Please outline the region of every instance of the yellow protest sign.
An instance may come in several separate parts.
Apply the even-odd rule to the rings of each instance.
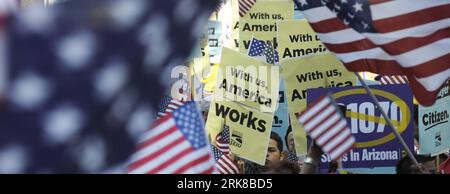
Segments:
[[[294,113],[301,112],[306,106],[307,89],[312,88],[325,87],[326,82],[328,87],[337,87],[354,86],[356,83],[356,77],[353,73],[348,71],[340,61],[335,56],[330,53],[325,53],[323,54],[312,55],[301,58],[291,59],[282,61],[282,73],[285,79],[287,97],[288,99],[289,112]]]
[[[314,54],[328,52],[325,46],[321,43],[319,38],[311,27],[305,19],[298,20],[291,20],[279,21],[277,22],[278,28],[277,36],[279,43],[278,51],[279,53],[280,59],[284,59],[302,57],[310,54]]]
[[[295,146],[296,154],[299,155],[306,155],[307,153],[307,143],[306,132],[305,132],[303,127],[299,122],[296,115],[294,114],[290,114],[291,125],[294,135]]]
[[[229,48],[234,49],[232,50],[238,51],[239,49],[239,3],[238,1],[240,0],[231,0],[231,5],[232,9],[231,16],[232,27],[231,30],[231,36],[232,42]]]
[[[273,114],[268,114],[262,113],[257,110],[253,110],[235,102],[229,101],[219,101],[213,100],[210,107],[206,126],[208,131],[209,137],[215,143],[215,138],[222,128],[223,124],[229,126],[230,132],[230,148],[232,153],[264,166],[273,118]]]
[[[205,85],[205,91],[209,92],[213,92],[215,87],[216,87],[216,79],[219,66],[218,64],[213,64],[215,65],[211,66],[209,76],[205,79],[202,80],[202,81]]]
[[[274,112],[276,107],[279,91],[279,66],[273,66],[261,61],[227,48],[222,48],[221,61],[216,80],[215,99],[220,100],[226,99],[232,101],[236,101],[249,107],[265,112]]]
[[[258,0],[253,6],[245,15],[246,16],[240,18],[239,25],[239,51],[243,53],[247,53],[250,45],[253,34],[258,37],[265,41],[269,41],[273,43],[275,50],[278,46],[278,42],[276,38],[277,34],[277,28],[276,21],[287,20],[293,19],[294,13],[294,5],[293,1],[288,0],[280,1],[260,1]]]

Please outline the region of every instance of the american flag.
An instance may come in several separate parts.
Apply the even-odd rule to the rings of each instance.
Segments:
[[[398,75],[394,75],[390,76],[386,75],[380,75],[375,78],[375,80],[378,80],[382,85],[397,84],[408,84],[408,80],[406,76]]]
[[[267,44],[266,42],[266,47],[264,51],[264,54],[266,58],[266,62],[270,64],[275,64],[275,62],[278,62],[278,52],[275,56],[276,51],[275,53],[274,48],[270,42],[268,42]]]
[[[309,105],[304,112],[302,112],[298,118],[300,123],[304,126],[305,131],[313,138],[326,154],[327,153],[334,161],[350,150],[355,143],[355,139],[351,133],[346,120],[340,112],[336,104],[330,95],[326,95]]]
[[[228,155],[220,151],[221,150],[215,147],[216,146],[211,145],[211,148],[213,152],[216,163],[215,165],[220,174],[237,174],[239,173],[239,169],[237,163],[232,160]]]
[[[412,89],[417,99],[421,104],[430,105],[434,103],[436,95],[440,88],[450,76],[450,38],[450,2],[442,0],[411,1],[407,0],[295,0],[302,12],[322,41],[346,66],[351,71],[367,71],[384,75],[407,75]]]
[[[212,12],[216,1],[206,0],[151,0],[74,0],[48,7],[33,7],[8,15],[5,28],[8,40],[7,55],[7,87],[0,111],[0,173],[94,173],[103,172],[115,167],[124,166],[135,148],[136,140],[150,125],[157,112],[162,95],[170,89],[170,74],[175,65],[182,64],[188,55]]]
[[[180,107],[173,112],[157,120],[153,125],[143,136],[138,145],[135,153],[131,156],[131,160],[128,169],[130,174],[210,174],[216,172],[214,159],[211,153],[210,147],[205,134],[202,116],[197,108],[196,103],[191,101]]]
[[[289,152],[288,155],[287,159],[290,161],[297,163],[299,159],[300,158],[296,155],[297,154],[293,152]]]
[[[238,0],[239,2],[239,15],[242,17],[244,17],[246,14],[253,6],[256,2],[256,0]]]
[[[160,105],[160,108],[157,115],[157,118],[165,116],[168,113],[172,112],[184,104],[184,102],[174,99],[170,96],[166,95],[164,95],[162,101]]]
[[[267,63],[272,64],[277,63],[279,62],[279,58],[278,51],[274,50],[273,45],[269,43],[265,43],[264,41],[256,39],[257,38],[252,38],[252,40],[249,49],[248,55],[253,57],[264,56]]]
[[[227,154],[231,151],[229,151],[230,135],[230,132],[229,127],[225,125],[223,129],[216,137],[216,141],[217,147],[222,153]]]

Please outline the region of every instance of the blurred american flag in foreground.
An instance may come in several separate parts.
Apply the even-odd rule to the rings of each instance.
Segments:
[[[215,6],[216,1],[206,0],[151,0],[75,0],[48,7],[34,7],[12,14],[0,16],[3,20],[4,37],[8,44],[2,43],[5,49],[1,50],[3,58],[0,65],[7,76],[0,109],[0,173],[80,173],[103,172],[122,165],[132,152],[135,145],[135,140],[149,125],[157,112],[161,97],[169,88],[171,69],[176,65],[182,64],[190,52],[194,43],[202,30]]]

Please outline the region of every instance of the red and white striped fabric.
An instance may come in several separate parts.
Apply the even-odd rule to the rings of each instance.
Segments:
[[[216,162],[216,167],[219,173],[222,174],[237,174],[239,173],[239,169],[237,164],[230,158],[228,154],[226,154],[221,151],[216,147],[212,145],[211,146]]]
[[[408,80],[406,76],[396,75],[392,75],[394,76],[380,76],[379,81],[382,85],[399,84],[408,84]]]
[[[239,170],[237,165],[233,160],[232,162],[231,158],[227,156],[229,155],[223,154],[220,158],[216,163],[216,167],[220,174],[238,174],[239,172]]]
[[[256,0],[239,0],[239,13],[240,17],[244,17],[249,10],[251,9],[256,2]]]
[[[346,120],[339,111],[333,99],[328,94],[327,96],[322,97],[315,102],[308,106],[304,112],[302,112],[298,118],[299,122],[303,125],[305,130],[316,142],[322,149],[326,153],[330,156],[333,161],[337,159],[350,150],[355,143],[355,139],[351,133]]]
[[[205,135],[203,119],[194,102],[188,102],[173,112],[155,121],[151,128],[143,135],[137,147],[136,151],[132,154],[128,167],[128,173],[133,174],[208,174],[217,173],[215,166],[215,161],[210,149],[210,145]]]
[[[414,94],[420,104],[429,105],[434,103],[437,93],[441,87],[450,76],[450,1],[440,0],[410,1],[412,0],[367,0],[359,1],[351,0],[329,1],[307,0],[297,0],[298,6],[307,20],[326,46],[330,50],[343,62],[349,71],[368,71],[379,74],[388,75],[407,75]]]
[[[229,128],[228,126],[224,126],[223,130],[216,136],[216,144],[218,149],[224,154],[229,154],[230,150],[229,146],[230,138],[230,133]]]

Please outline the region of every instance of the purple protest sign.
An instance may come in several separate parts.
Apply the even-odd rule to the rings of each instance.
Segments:
[[[358,86],[356,87],[333,88],[323,89],[325,88],[309,89],[307,92],[307,104],[311,103],[323,95],[328,91],[332,92],[335,99],[338,104],[346,107],[346,111],[345,116],[357,143],[351,151],[342,157],[343,166],[346,168],[369,168],[378,167],[395,166],[402,157],[402,147],[399,141],[395,136],[378,109],[367,94],[363,87]],[[394,125],[403,138],[410,149],[413,150],[413,128],[414,116],[412,93],[407,85],[384,85],[382,86],[369,86],[379,101],[382,108],[392,120]],[[330,158],[323,154],[321,161],[321,171],[323,172],[328,169]]]

